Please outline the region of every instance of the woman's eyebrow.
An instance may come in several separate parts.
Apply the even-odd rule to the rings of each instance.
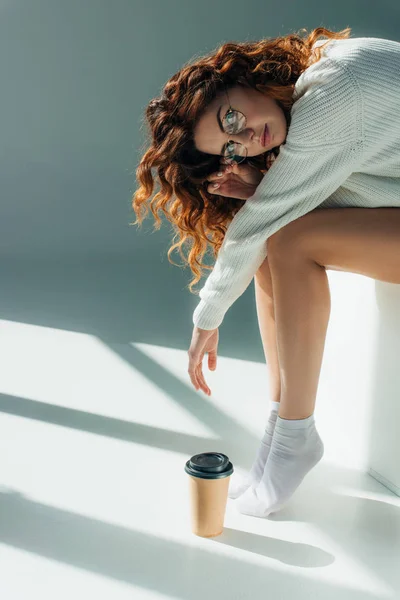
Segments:
[[[223,128],[220,116],[221,110],[223,105],[221,105],[218,110],[216,115],[218,124],[220,129],[222,133],[226,133]],[[223,151],[226,144],[224,144],[221,149],[220,154],[221,156],[223,153]]]
[[[218,110],[217,113],[217,120],[219,127],[221,131],[221,132],[225,133],[225,132],[223,128],[220,116],[220,113],[223,105],[221,105]]]

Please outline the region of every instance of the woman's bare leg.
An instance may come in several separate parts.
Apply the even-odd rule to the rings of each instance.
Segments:
[[[274,262],[273,271],[274,282],[277,288],[276,317],[279,324],[277,336],[278,344],[278,354],[281,367],[281,399],[279,417],[287,419],[304,419],[310,416],[314,411],[320,372],[331,305],[329,286],[325,268],[310,260],[304,260],[302,256],[293,257],[288,266],[280,263],[279,270]]]
[[[357,208],[318,209],[289,224],[268,240],[268,252],[274,293],[278,356],[280,366],[281,388],[280,417],[286,419],[305,419],[314,412],[318,384],[330,311],[330,295],[326,269],[342,270],[361,274],[375,279],[392,283],[400,283],[400,208],[361,209]]]
[[[259,328],[269,375],[270,399],[276,402],[280,402],[281,387],[280,372],[277,349],[276,328],[272,282],[268,256],[255,275],[255,292],[256,304]]]
[[[270,395],[270,400],[280,403],[280,374],[277,351],[272,283],[270,270],[267,258],[256,273],[254,280],[257,312],[260,332],[269,375]],[[228,494],[231,499],[238,499],[252,484],[257,485],[262,478],[270,449],[278,413],[277,406],[271,405],[270,413],[264,431],[263,435],[250,471],[243,477],[232,476]]]
[[[326,269],[348,271],[386,282],[400,284],[400,208],[360,209],[356,208],[338,209],[318,209],[294,221],[277,232],[267,243],[273,289],[278,352],[281,380],[281,398],[278,417],[268,458],[259,486],[248,488],[238,501],[238,511],[251,515],[265,516],[280,509],[292,495],[307,474],[323,457],[323,443],[316,429],[313,415],[330,311],[330,294]]]

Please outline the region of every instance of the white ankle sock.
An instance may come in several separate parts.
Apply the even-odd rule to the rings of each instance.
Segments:
[[[240,513],[262,517],[266,516],[281,509],[293,494],[309,471],[321,460],[324,452],[324,445],[316,429],[314,414],[307,418],[299,420],[289,420],[278,417],[275,429],[271,448],[261,481],[257,486],[251,486],[238,500],[236,505]]]
[[[267,459],[270,451],[274,430],[278,414],[280,403],[270,400],[270,414],[256,457],[250,470],[242,477],[234,473],[231,478],[228,494],[229,498],[234,499],[238,498],[241,495],[252,485],[257,485],[260,481],[262,477]]]

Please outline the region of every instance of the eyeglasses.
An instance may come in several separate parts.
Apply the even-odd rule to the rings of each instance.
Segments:
[[[239,111],[232,109],[226,88],[225,90],[229,104],[229,108],[222,120],[222,125],[225,132],[230,135],[236,135],[245,129],[246,125],[246,118],[244,114]],[[227,164],[240,163],[246,159],[247,155],[247,148],[241,143],[228,140],[228,142],[224,145],[222,153],[223,163]]]

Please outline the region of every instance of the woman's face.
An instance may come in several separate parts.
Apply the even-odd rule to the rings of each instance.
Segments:
[[[246,118],[246,127],[237,134],[228,134],[220,129],[217,116],[222,120],[229,108],[229,101],[226,93],[222,92],[211,102],[197,123],[194,130],[194,140],[196,148],[200,151],[214,155],[221,155],[223,147],[228,141],[239,142],[247,147],[247,156],[252,157],[266,152],[281,145],[286,140],[287,132],[287,125],[284,113],[276,101],[254,89],[241,86],[236,86],[228,90],[229,99],[232,109],[242,112]],[[262,146],[261,137],[267,123],[270,137],[265,146]]]

